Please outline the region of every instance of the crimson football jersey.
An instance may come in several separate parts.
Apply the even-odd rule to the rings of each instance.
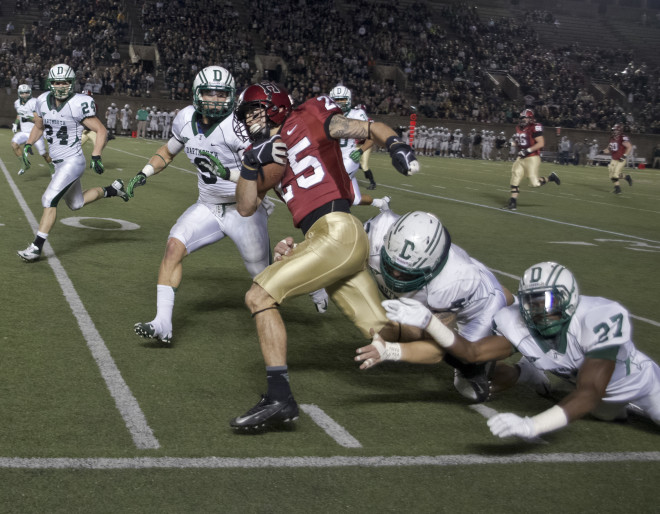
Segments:
[[[628,142],[629,140],[628,136],[621,134],[611,136],[609,142],[608,147],[613,160],[617,160],[621,158],[625,152],[624,142]]]
[[[353,196],[350,179],[345,171],[339,142],[328,135],[328,127],[331,117],[343,112],[329,97],[321,96],[307,101],[292,111],[281,128],[280,135],[287,148],[288,160],[281,181],[281,197],[292,214],[294,225],[298,227],[303,218],[314,210],[333,200],[346,199],[352,204]]]
[[[536,142],[536,138],[543,135],[543,128],[541,124],[536,122],[533,122],[521,128],[518,124],[516,127],[516,135],[518,142],[518,149],[523,150],[533,146]],[[540,149],[528,154],[531,156],[540,155]]]

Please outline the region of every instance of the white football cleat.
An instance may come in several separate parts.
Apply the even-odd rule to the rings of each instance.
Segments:
[[[134,326],[134,330],[136,334],[144,338],[155,339],[163,343],[168,344],[172,342],[172,330],[166,331],[159,331],[152,321],[149,323],[136,323]]]
[[[20,258],[26,262],[35,262],[40,259],[41,254],[41,250],[32,242],[25,250],[18,251],[17,253]]]
[[[322,314],[326,312],[328,308],[329,302],[329,298],[327,293],[324,289],[320,289],[309,294],[313,301],[318,312]]]

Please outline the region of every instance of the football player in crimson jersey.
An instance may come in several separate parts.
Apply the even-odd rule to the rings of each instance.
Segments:
[[[609,176],[614,186],[613,194],[621,194],[620,179],[625,179],[631,187],[632,185],[632,178],[629,173],[624,176],[623,172],[626,162],[627,155],[632,151],[632,146],[627,135],[623,134],[623,125],[617,122],[612,128],[611,135],[608,146],[602,153],[611,154],[611,160],[608,166]]]
[[[356,325],[366,338],[370,338],[372,331],[379,332],[387,323],[377,287],[366,266],[369,250],[368,237],[361,222],[349,213],[353,198],[350,180],[344,168],[339,140],[343,138],[367,139],[387,148],[397,171],[408,176],[419,171],[419,164],[411,148],[398,138],[394,130],[382,123],[347,119],[338,105],[327,96],[310,99],[294,110],[288,92],[276,83],[266,81],[248,87],[241,95],[236,111],[238,133],[254,142],[244,155],[237,190],[237,208],[242,215],[250,216],[259,205],[258,178],[263,166],[272,163],[284,164],[278,193],[292,214],[294,225],[302,230],[306,238],[288,253],[286,257],[272,264],[254,278],[252,286],[246,295],[246,303],[255,320],[267,374],[268,391],[254,407],[231,421],[231,427],[241,430],[265,428],[298,418],[298,407],[290,391],[287,363],[287,334],[277,306],[288,298],[325,288],[333,301]]]
[[[575,389],[554,406],[533,417],[521,417],[512,413],[500,413],[487,421],[494,436],[531,438],[564,427],[570,422],[590,414],[601,420],[621,420],[626,418],[629,410],[644,415],[660,426],[660,367],[649,357],[637,349],[632,340],[632,330],[629,312],[617,302],[599,297],[581,296],[573,274],[566,268],[554,262],[541,262],[527,269],[520,280],[517,303],[501,309],[493,318],[493,335],[471,343],[439,322],[421,302],[413,299],[389,300],[383,302],[389,319],[426,330],[446,351],[468,363],[507,358],[515,352],[521,353],[537,370],[549,372],[574,385]]]
[[[511,188],[511,195],[508,203],[505,208],[511,210],[517,210],[517,200],[519,193],[519,185],[526,174],[532,187],[544,186],[549,180],[559,185],[561,179],[553,172],[547,177],[538,177],[538,171],[541,163],[540,152],[544,145],[543,126],[535,121],[532,109],[524,109],[520,114],[520,123],[516,128],[516,135],[518,151],[518,157],[513,164],[510,184]]]

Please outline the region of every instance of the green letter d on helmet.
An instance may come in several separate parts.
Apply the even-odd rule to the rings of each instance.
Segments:
[[[209,66],[200,71],[196,76],[193,83],[193,104],[197,112],[211,119],[225,119],[234,109],[236,93],[235,81],[233,77],[226,69],[219,66]],[[214,100],[202,98],[204,91],[215,91],[225,93],[214,97]]]
[[[435,215],[420,211],[414,211],[404,215],[395,222],[386,233],[380,255],[380,267],[386,287],[392,291],[398,293],[409,292],[419,290],[440,273],[446,263],[451,245],[450,234]]]
[[[52,93],[57,100],[65,100],[74,94],[75,74],[71,67],[66,64],[60,63],[62,64],[57,64],[50,69],[47,80],[47,87]]]
[[[560,333],[565,325],[569,323],[579,303],[579,290],[573,274],[562,265],[552,262],[544,262],[533,265],[525,271],[520,281],[518,295],[521,314],[528,328],[544,337],[552,337]]]

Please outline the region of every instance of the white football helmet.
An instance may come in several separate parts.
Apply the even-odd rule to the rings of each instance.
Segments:
[[[352,95],[351,90],[341,85],[337,85],[331,90],[329,94],[330,98],[334,100],[340,107],[345,114],[350,111],[352,104]]]
[[[414,211],[403,215],[391,226],[385,236],[380,255],[380,266],[385,285],[394,292],[400,293],[418,290],[438,275],[446,263],[451,243],[450,234],[435,215],[420,211]]]
[[[209,66],[200,71],[196,76],[193,83],[193,104],[197,112],[212,119],[224,119],[233,111],[236,97],[236,90],[235,81],[232,75],[225,68],[218,66]],[[226,92],[226,98],[217,100],[202,100],[202,91],[207,91],[209,90]]]
[[[125,104],[124,108],[127,110],[131,108],[130,107],[129,104]]]
[[[21,103],[25,103],[31,96],[32,95],[32,91],[31,87],[27,84],[23,84],[19,85],[17,90],[19,99],[21,100]]]
[[[579,303],[579,290],[573,274],[562,265],[552,262],[542,262],[532,266],[525,271],[520,281],[518,293],[520,311],[528,328],[544,337],[552,337],[560,333],[565,326],[567,327]]]
[[[65,100],[74,94],[75,74],[71,67],[67,64],[61,63],[54,66],[49,70],[48,77],[46,81],[47,87],[52,93],[57,100]]]

